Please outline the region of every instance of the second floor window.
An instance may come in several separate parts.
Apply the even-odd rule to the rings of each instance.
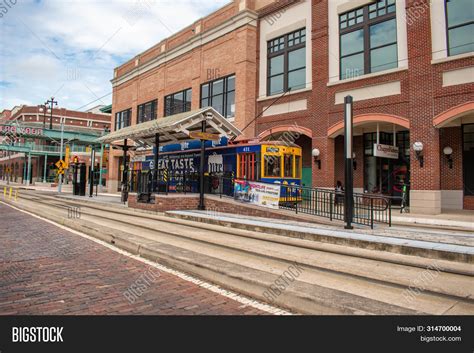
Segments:
[[[192,93],[192,89],[188,89],[166,96],[165,99],[165,108],[164,115],[167,116],[189,111],[191,110]]]
[[[344,79],[356,77],[360,75],[382,71],[398,67],[397,40],[396,7],[395,0],[381,0],[363,7],[340,15],[339,18],[340,42],[340,79]]]
[[[267,48],[268,63],[267,76],[267,95],[269,96],[288,91],[290,89],[301,89],[306,87],[306,33],[305,29],[301,29],[267,42]]]
[[[154,120],[157,118],[157,100],[156,100],[143,104],[139,105],[138,108],[138,118],[137,123],[139,124],[147,121]]]
[[[448,47],[448,54],[449,56],[461,54],[474,51],[474,5],[472,0],[446,0],[447,37]]]
[[[116,113],[115,120],[115,129],[116,131],[129,126],[131,125],[131,113],[132,113],[131,109],[129,109]]]
[[[215,80],[201,85],[201,98],[200,107],[206,107],[211,106],[223,116],[226,118],[231,118],[235,116],[235,75]]]

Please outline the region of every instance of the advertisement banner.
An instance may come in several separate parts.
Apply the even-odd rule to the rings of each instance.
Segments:
[[[235,180],[234,191],[235,189],[234,196],[235,200],[252,204],[254,204],[269,208],[278,209],[279,207],[279,201],[281,189],[279,184],[267,184],[256,182],[251,181]]]

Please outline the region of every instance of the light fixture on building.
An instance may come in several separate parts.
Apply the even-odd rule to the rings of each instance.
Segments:
[[[318,169],[321,169],[321,160],[319,159],[320,155],[320,150],[316,148],[312,150],[312,155],[314,159],[314,162],[318,165]]]
[[[352,156],[353,160],[353,169],[356,170],[357,170],[357,167],[356,154],[354,151]]]
[[[423,150],[423,146],[424,147],[422,142],[415,142],[413,145],[413,149],[415,152],[416,157],[420,164],[420,167],[423,168],[424,164]]]
[[[450,146],[446,146],[443,150],[443,154],[446,156],[448,163],[449,168],[452,169],[453,167],[453,161],[452,156],[453,150]]]

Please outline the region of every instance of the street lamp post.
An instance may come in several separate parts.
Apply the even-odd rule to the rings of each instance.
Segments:
[[[344,125],[345,147],[345,196],[344,219],[346,223],[345,229],[353,229],[352,223],[353,219],[353,207],[354,209],[353,198],[353,97],[349,95],[345,97],[345,108]]]
[[[39,113],[43,113],[43,130],[46,126],[46,113],[50,111],[49,110],[46,101],[44,104],[38,105],[38,107]]]
[[[57,105],[58,102],[54,100],[54,97],[51,97],[51,100],[49,100],[45,103],[48,104],[50,104],[50,112],[51,112],[50,116],[50,120],[49,129],[52,130],[53,126],[52,122],[53,120],[53,108],[55,104],[57,107],[58,103]]]

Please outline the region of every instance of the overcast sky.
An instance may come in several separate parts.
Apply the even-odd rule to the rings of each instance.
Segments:
[[[111,100],[113,69],[168,36],[229,2],[229,0],[97,0],[0,0],[0,111],[20,104],[37,105],[54,95],[60,107],[84,110],[99,104],[110,104]],[[10,8],[4,4],[10,4]]]

